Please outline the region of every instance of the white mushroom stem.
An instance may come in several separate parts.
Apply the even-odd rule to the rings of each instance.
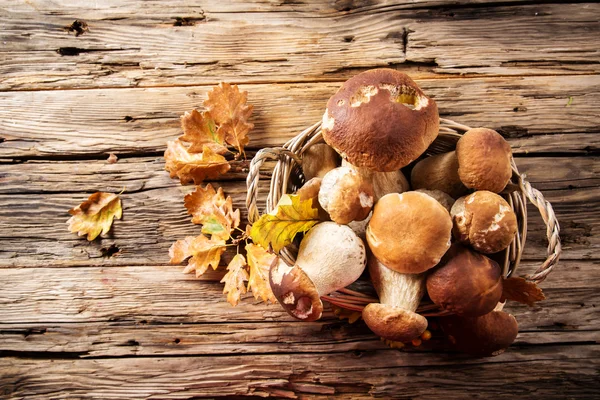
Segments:
[[[370,276],[379,297],[380,303],[404,309],[412,312],[416,311],[423,296],[425,289],[425,274],[406,274],[397,272],[387,267],[378,260],[373,255],[369,255],[368,260],[368,265]]]
[[[362,179],[372,183],[374,192],[374,201],[376,202],[385,195],[391,193],[402,193],[409,190],[410,186],[404,174],[399,170],[388,172],[381,172],[375,171],[365,168],[355,166],[343,159],[342,165],[353,169],[358,172]]]

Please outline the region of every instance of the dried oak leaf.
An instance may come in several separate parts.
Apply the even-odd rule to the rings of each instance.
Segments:
[[[244,146],[248,144],[249,140],[247,134],[254,126],[254,124],[247,122],[252,112],[253,107],[247,104],[247,91],[240,92],[238,86],[225,83],[221,83],[220,85],[215,87],[208,94],[208,99],[204,101],[204,105],[208,110],[209,114],[218,126],[219,135],[222,135],[227,143],[233,146],[242,154],[244,154]]]
[[[519,302],[530,306],[534,306],[535,302],[545,300],[546,298],[542,291],[542,289],[538,287],[536,283],[529,281],[521,277],[511,277],[503,280],[503,289],[501,301],[510,300]]]
[[[67,222],[69,225],[69,230],[74,233],[77,232],[79,236],[87,235],[87,241],[92,241],[100,234],[105,234],[110,230],[114,218],[120,219],[122,215],[121,199],[116,195],[110,193],[96,192],[78,206],[68,211],[72,216]]]
[[[227,300],[232,306],[236,306],[239,302],[241,295],[246,293],[247,291],[245,283],[249,278],[248,272],[246,270],[247,263],[243,255],[237,254],[227,266],[227,272],[220,282],[225,283],[223,293],[227,295]]]
[[[231,168],[226,159],[221,155],[214,153],[208,146],[204,146],[202,153],[189,153],[187,149],[180,140],[169,141],[164,155],[165,161],[165,168],[170,174],[171,178],[178,177],[183,185],[193,181],[195,184],[199,184],[205,179],[213,179],[226,172]]]
[[[184,134],[178,138],[179,140],[191,143],[188,149],[188,153],[199,153],[203,151],[204,146],[208,147],[215,153],[220,154],[224,154],[228,151],[225,145],[225,140],[223,132],[217,129],[214,121],[208,112],[199,113],[196,109],[186,113],[181,118],[181,124]]]
[[[205,273],[210,265],[215,270],[218,268],[221,256],[226,248],[225,240],[213,237],[210,239],[203,235],[196,236],[198,237],[189,236],[184,239],[176,241],[169,250],[170,260],[170,264],[178,264],[190,257],[188,264],[184,270],[184,273],[189,273],[195,271],[197,278]]]
[[[253,241],[267,249],[270,244],[275,252],[279,252],[282,248],[291,243],[297,233],[307,231],[319,222],[318,210],[312,206],[312,199],[302,200],[296,195],[286,195],[282,196],[275,209],[270,213],[262,215],[252,226],[251,231],[251,237]]]
[[[248,291],[251,291],[256,299],[261,299],[265,302],[270,301],[274,303],[277,301],[270,287],[269,280],[269,274],[270,268],[273,263],[277,259],[276,255],[269,252],[259,245],[255,244],[247,244],[245,248],[247,252],[248,266],[249,264],[250,271],[248,283]]]
[[[202,233],[215,235],[226,240],[229,238],[232,231],[240,225],[240,213],[239,209],[233,211],[232,200],[229,195],[226,199],[220,186],[216,192],[212,185],[208,184],[205,188],[198,186],[194,192],[185,196],[184,200],[184,204],[189,214],[192,215],[192,223],[203,224]]]

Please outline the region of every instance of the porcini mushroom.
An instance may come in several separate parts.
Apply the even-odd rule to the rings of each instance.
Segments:
[[[493,311],[480,317],[462,317],[457,315],[440,318],[439,321],[440,326],[451,342],[458,350],[473,355],[481,356],[496,355],[500,354],[513,343],[517,336],[518,332],[518,324],[516,320],[512,315],[502,311]]]
[[[307,149],[302,155],[302,163],[301,165],[306,182],[315,177],[323,178],[327,172],[339,166],[339,156],[335,150],[325,143],[317,143],[307,148]]]
[[[436,200],[450,213],[453,203],[454,205],[455,200],[450,196],[446,193],[439,190],[418,189],[414,191],[426,194],[430,196]]]
[[[402,273],[421,273],[435,266],[450,246],[451,238],[452,221],[448,212],[438,201],[425,194],[412,191],[400,194],[394,193],[383,196],[376,204],[366,232],[367,241],[372,252],[387,267]]]
[[[363,318],[368,327],[377,335],[386,339],[406,343],[420,336],[426,329],[428,324],[426,318],[415,312],[424,293],[424,274],[404,274],[391,270],[381,263],[371,253],[368,258],[368,266],[371,279],[379,297],[380,303],[371,303],[366,306],[362,313]]]
[[[427,291],[432,301],[441,308],[455,313],[462,316],[481,316],[492,311],[502,296],[502,283],[501,270],[496,262],[463,246],[455,244],[444,257],[441,264],[431,271],[428,276],[426,282]]]
[[[451,152],[440,154],[425,158],[417,163],[413,168],[411,172],[411,185],[413,190],[418,189],[439,190],[450,195],[452,198],[457,198],[468,193],[468,190],[459,178],[458,171],[458,161],[455,151]]]
[[[282,259],[270,267],[270,283],[272,291],[279,302],[288,313],[296,318],[307,321],[317,320],[321,317],[323,306],[320,296],[329,294],[350,284],[360,277],[365,268],[366,256],[364,244],[360,238],[347,226],[337,224],[333,222],[323,222],[312,228],[302,240],[294,267],[288,266]]]
[[[478,191],[458,199],[452,207],[451,212],[454,224],[453,233],[456,239],[463,243],[471,245],[475,250],[487,254],[496,253],[508,247],[512,241],[518,228],[516,215],[510,206],[500,195],[487,191]]]
[[[388,172],[381,172],[355,166],[350,163],[346,160],[343,160],[341,165],[354,169],[363,179],[372,183],[374,195],[374,201],[377,202],[380,198],[389,193],[402,193],[410,189],[410,185],[401,170],[396,170]]]
[[[458,175],[466,187],[478,190],[486,190],[498,193],[502,191],[510,180],[512,174],[511,163],[511,147],[500,134],[493,130],[484,128],[475,128],[467,131],[459,140],[456,147],[456,153],[458,161]]]
[[[321,206],[318,201],[318,195],[320,190],[322,179],[317,177],[315,177],[307,181],[296,193],[299,197],[301,201],[311,199],[313,208],[317,208],[319,213],[319,219],[323,221],[330,220],[329,215]]]
[[[322,180],[318,198],[320,204],[324,210],[328,212],[331,219],[339,224],[346,224],[352,221],[360,221],[365,219],[369,214],[374,203],[373,190],[371,183],[361,178],[359,174],[353,169],[346,167],[338,167],[328,172]]]
[[[334,96],[330,98],[323,116],[322,131],[324,140],[353,165],[383,172],[395,171],[407,165],[422,154],[437,136],[439,128],[439,117],[436,103],[425,95],[413,80],[405,74],[395,70],[382,68],[363,72],[346,81]]]

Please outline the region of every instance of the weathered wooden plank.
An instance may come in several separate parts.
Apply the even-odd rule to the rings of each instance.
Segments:
[[[156,14],[149,11],[160,7],[157,3],[140,13],[127,8],[120,10],[105,5],[98,10],[62,9],[57,4],[53,11],[37,12],[33,6],[29,12],[4,11],[0,16],[0,23],[3,27],[3,56],[0,67],[3,78],[0,90],[29,89],[155,86],[210,83],[226,80],[241,82],[273,81],[278,82],[345,79],[358,69],[393,65],[424,76],[439,74],[471,74],[505,75],[594,73],[600,60],[598,49],[598,4],[559,4],[504,6],[491,8],[423,9],[404,11],[393,5],[351,1],[334,7],[327,11],[318,6],[296,7],[300,12],[257,12],[249,19],[246,13],[212,12],[224,6],[208,4],[189,7],[191,15],[180,16],[183,9],[164,5]],[[77,37],[64,30],[75,18],[85,18],[90,31]],[[342,11],[358,7],[358,12]]]
[[[274,353],[319,353],[378,350],[388,348],[361,322],[349,323],[326,317],[322,321],[307,323],[280,321],[274,322],[198,324],[182,324],[164,325],[160,324],[88,323],[55,324],[51,323],[0,324],[0,353],[7,352],[26,354],[33,352],[61,357],[61,353],[77,354],[80,358],[97,357],[198,355]],[[572,327],[568,328],[553,327],[552,331],[537,329],[530,331],[521,331],[512,346],[516,348],[533,345],[597,343],[600,339],[599,330],[578,330]],[[433,338],[418,348],[407,346],[403,351],[447,351],[451,348],[444,338],[442,332],[433,330]]]
[[[226,302],[222,291],[223,287],[212,274],[199,280],[192,275],[184,275],[179,266],[146,266],[113,268],[91,267],[65,268],[0,269],[0,321],[5,324],[48,323],[46,324],[104,322],[109,321],[129,324],[144,321],[151,324],[192,323],[266,322],[291,320],[278,304],[270,305],[260,304],[248,295],[238,306],[233,307]],[[511,303],[507,308],[521,321],[523,331],[532,330],[557,331],[564,330],[600,330],[600,320],[597,306],[600,296],[596,289],[599,281],[598,262],[563,261],[557,270],[541,285],[548,298],[538,306],[532,307]]]
[[[581,397],[588,398],[596,396],[598,389],[598,358],[600,354],[597,345],[531,347],[508,352],[491,359],[461,359],[453,354],[432,354],[426,357],[390,350],[371,352],[353,352],[323,355],[280,354],[274,355],[168,358],[133,358],[86,360],[44,360],[9,358],[0,360],[0,365],[4,372],[0,378],[0,385],[8,396],[31,399],[70,396],[125,398],[137,397],[178,399],[231,396],[321,397],[360,398],[372,396],[391,397],[403,396],[422,399],[432,397],[462,399],[467,395],[512,398],[516,395],[529,396],[534,389],[536,396],[547,398]]]
[[[141,164],[134,168],[127,163],[117,169],[114,165],[100,169],[103,173],[95,174],[85,167],[78,169],[84,172],[81,179],[73,179],[73,187],[83,192],[65,193],[58,181],[69,175],[58,174],[54,178],[51,172],[34,178],[40,186],[42,179],[47,180],[48,193],[22,191],[0,195],[0,267],[99,265],[159,265],[168,263],[168,250],[173,242],[186,236],[200,234],[199,226],[192,225],[183,205],[183,196],[194,188],[190,186],[182,187],[175,181],[170,181],[164,172],[160,171],[160,160],[149,161],[154,167],[148,173]],[[570,169],[564,180],[556,183],[540,178],[546,198],[552,203],[562,229],[563,259],[596,259],[600,240],[594,232],[599,229],[600,220],[597,199],[600,192],[595,178],[585,178],[586,172],[579,174]],[[123,199],[124,215],[122,220],[117,220],[107,237],[90,242],[69,232],[65,222],[69,217],[67,211],[87,198],[90,192],[98,190],[119,192],[125,188]],[[524,259],[539,260],[545,257],[547,244],[544,224],[535,208],[529,206],[528,236]],[[245,206],[246,188],[244,181],[219,182],[226,194],[232,197],[234,205],[242,211],[242,220],[246,218]],[[121,251],[116,256],[106,257],[106,250],[113,244]],[[267,188],[263,186],[259,193],[259,205],[263,205]],[[578,188],[578,181],[568,181],[568,175],[585,177]],[[224,259],[228,261],[236,250],[230,248]],[[15,188],[14,174],[19,172],[18,168],[12,170],[13,182],[11,187]],[[548,159],[547,168],[559,170]],[[51,191],[53,186],[60,187],[58,192]],[[84,183],[87,175],[90,183]],[[116,181],[106,184],[114,177]],[[549,189],[550,187],[567,189]]]
[[[0,93],[0,102],[12,105],[0,115],[0,158],[54,157],[80,155],[107,157],[109,152],[124,154],[164,151],[166,142],[180,135],[179,116],[185,112],[201,105],[210,86],[189,87],[138,89],[113,89]],[[576,147],[583,151],[598,151],[598,137],[589,134],[599,132],[596,111],[600,106],[600,75],[587,76],[475,78],[418,81],[424,90],[437,100],[441,115],[472,126],[486,126],[500,131],[509,139],[517,139],[517,152],[528,152],[528,145],[536,142],[527,138],[539,135],[562,134],[554,143],[558,152],[563,145],[570,151]],[[255,106],[255,113],[252,119],[256,126],[251,135],[251,148],[278,146],[321,118],[328,98],[338,89],[339,83],[241,85],[249,94],[249,102]],[[541,146],[549,146],[548,139],[543,137]],[[585,137],[590,142],[582,142],[582,133]]]

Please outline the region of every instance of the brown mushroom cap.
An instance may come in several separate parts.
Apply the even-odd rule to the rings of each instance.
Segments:
[[[318,143],[309,147],[302,155],[302,169],[306,182],[316,177],[322,179],[324,175],[331,170],[339,166],[339,156],[336,151],[325,143]]]
[[[323,118],[322,131],[324,140],[353,165],[379,171],[390,171],[397,170],[407,165],[422,154],[437,136],[439,127],[439,117],[436,103],[425,95],[413,80],[405,74],[392,69],[373,69],[359,74],[346,81],[334,96],[329,99]]]
[[[363,309],[362,316],[368,327],[377,335],[386,339],[406,343],[420,336],[426,330],[428,323],[426,318],[418,314],[405,309],[388,305],[377,303],[370,303]]]
[[[435,266],[450,246],[452,223],[449,213],[438,201],[425,194],[412,191],[400,194],[394,193],[383,196],[375,205],[371,219],[368,226],[366,235],[369,246],[374,255],[387,267],[402,273],[421,273]]]
[[[463,246],[453,245],[444,258],[441,265],[437,267],[428,275],[426,285],[429,296],[434,303],[444,309],[463,316],[478,316],[486,314],[493,310],[500,299],[502,294],[502,283],[501,270],[498,264],[492,260]]]
[[[451,197],[456,198],[464,195],[469,192],[468,188],[462,183],[458,174],[458,160],[454,151],[446,153],[438,154],[422,159],[415,165],[411,172],[411,184],[414,189],[420,189],[439,190],[450,195]]]
[[[518,333],[518,324],[514,316],[502,311],[494,311],[479,317],[468,317],[452,316],[440,318],[439,323],[443,331],[448,335],[449,339],[458,350],[469,354],[481,356],[501,354],[504,350],[512,344],[516,338]]]
[[[510,206],[500,195],[487,191],[477,191],[456,201],[451,209],[451,213],[454,225],[453,230],[454,237],[461,242],[470,245],[479,252],[490,254],[498,252],[508,247],[514,238],[518,228],[516,215]]]
[[[449,213],[455,201],[451,196],[446,193],[439,190],[418,189],[414,191],[426,194],[437,200]]]
[[[510,180],[512,174],[511,163],[511,147],[500,134],[493,130],[485,128],[475,128],[466,132],[459,140],[457,144],[456,151],[459,166],[458,171],[459,177],[466,187],[478,190],[488,190],[497,193],[501,192]]]
[[[365,219],[371,211],[374,201],[374,193],[372,184],[368,181],[363,179],[354,169],[346,167],[338,167],[328,172],[322,179],[318,197],[319,203],[323,209],[327,211],[331,219],[339,224],[347,224],[352,221],[360,221]]]
[[[269,279],[271,288],[275,296],[284,309],[293,317],[306,321],[312,321],[317,320],[321,317],[323,309],[323,305],[316,287],[312,281],[301,268],[296,265],[292,267],[288,266],[283,260],[276,259],[270,269]]]
[[[317,208],[319,213],[319,220],[326,221],[330,219],[328,214],[320,205],[318,201],[318,194],[321,186],[322,178],[315,177],[307,181],[296,193],[299,197],[301,201],[312,199],[312,204],[313,208]]]

